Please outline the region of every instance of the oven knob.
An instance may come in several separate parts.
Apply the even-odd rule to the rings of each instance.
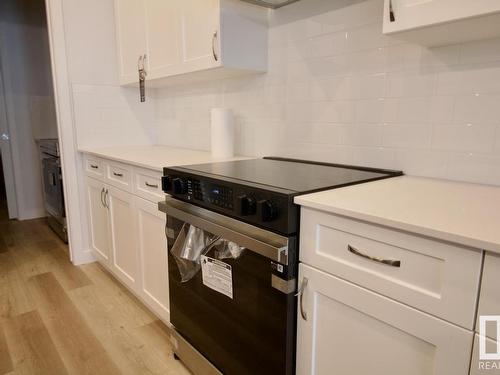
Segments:
[[[172,189],[172,180],[171,176],[167,176],[169,175],[165,176],[162,176],[162,190],[165,192],[171,191]]]
[[[237,198],[238,207],[239,207],[238,211],[241,215],[245,216],[250,215],[254,215],[256,211],[256,203],[255,199],[249,196],[245,195],[242,195]]]
[[[172,181],[173,193],[176,194],[186,194],[187,192],[187,185],[184,179],[180,178],[174,178]]]
[[[277,218],[279,213],[278,207],[277,206],[273,201],[267,200],[261,200],[257,202],[257,212],[259,219],[263,222],[268,222],[273,220]]]

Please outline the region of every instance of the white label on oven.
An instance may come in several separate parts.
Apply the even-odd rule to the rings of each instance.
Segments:
[[[232,271],[232,267],[228,264],[220,261],[219,260],[202,255],[201,257],[202,273],[203,284],[208,287],[233,299]]]

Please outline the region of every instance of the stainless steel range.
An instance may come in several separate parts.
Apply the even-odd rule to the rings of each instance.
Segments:
[[[170,195],[160,207],[167,215],[167,234],[169,254],[169,282],[171,322],[173,326],[172,342],[176,355],[196,374],[226,374],[230,375],[261,374],[294,374],[295,368],[296,313],[297,303],[295,295],[298,258],[299,207],[292,202],[296,195],[396,176],[402,172],[274,158],[265,158],[228,162],[222,162],[164,169],[163,190]]]

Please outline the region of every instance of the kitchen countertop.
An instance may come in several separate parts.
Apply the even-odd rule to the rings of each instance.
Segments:
[[[218,161],[228,161],[248,159],[250,157],[236,156],[231,158],[219,159],[214,158],[210,152],[154,145],[146,146],[133,146],[89,147],[79,148],[80,152],[108,159],[158,171],[162,171],[164,167],[206,163]]]
[[[361,220],[476,248],[500,253],[500,187],[409,176],[403,176],[295,197],[295,203],[304,206]]]

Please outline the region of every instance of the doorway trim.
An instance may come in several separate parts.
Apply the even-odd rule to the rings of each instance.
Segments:
[[[4,133],[9,139],[5,140],[0,138],[0,149],[5,185],[7,199],[8,213],[9,219],[17,218],[19,214],[17,199],[14,168],[11,143],[12,137],[12,133],[10,130],[8,118],[5,87],[3,79],[3,71],[1,57],[0,60],[0,137],[2,137]],[[0,36],[2,31],[0,23]],[[0,49],[2,43],[0,39]]]
[[[95,260],[90,250],[88,231],[88,221],[86,213],[84,181],[82,158],[78,152],[76,140],[76,130],[74,126],[73,99],[67,64],[63,4],[63,0],[45,0],[49,40],[55,104],[61,156],[61,165],[63,173],[63,181],[70,253],[71,261],[76,265],[92,262]]]

